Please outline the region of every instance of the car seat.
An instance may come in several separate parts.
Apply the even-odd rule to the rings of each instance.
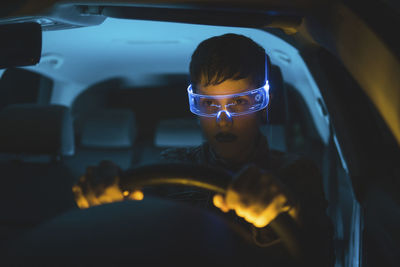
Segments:
[[[194,147],[202,144],[203,138],[200,127],[195,117],[191,117],[189,118],[182,118],[161,120],[157,125],[154,140],[154,145],[161,148],[176,147]]]
[[[0,196],[0,209],[1,213],[0,220],[0,241],[3,241],[46,220],[75,207],[72,192],[73,178],[63,161],[64,157],[72,155],[74,151],[74,140],[71,116],[68,108],[60,105],[41,106],[37,105],[26,104],[24,105],[13,105],[5,107],[0,113],[0,124],[2,129],[0,133],[0,151],[1,155],[0,166],[1,177]]]
[[[0,80],[0,110],[8,105],[17,104],[26,104],[30,103],[35,104],[41,104],[45,105],[50,104],[50,100],[53,87],[53,81],[50,79],[40,74],[21,68],[10,68],[5,70]]]
[[[139,157],[134,164],[138,165],[142,165],[159,162],[160,157],[160,153],[167,148],[186,147],[194,147],[202,144],[203,140],[201,129],[195,117],[179,118],[169,118],[160,120],[156,125],[153,139],[151,143],[147,144],[141,149]]]
[[[133,144],[136,137],[136,126],[134,113],[130,110],[126,109],[100,109],[98,110],[93,110],[90,114],[86,114],[81,126],[81,132],[79,138],[76,143],[76,152],[74,156],[67,159],[66,163],[70,168],[76,180],[85,173],[88,166],[93,166],[97,165],[103,160],[109,160],[115,163],[123,169],[128,169],[131,165],[133,150]]]
[[[261,127],[260,126],[261,131],[267,138],[270,149],[282,151],[287,151],[286,133],[287,113],[287,93],[286,88],[284,84],[282,74],[279,66],[275,65],[271,65],[269,74],[270,96],[271,94],[270,101],[267,112],[267,119]]]

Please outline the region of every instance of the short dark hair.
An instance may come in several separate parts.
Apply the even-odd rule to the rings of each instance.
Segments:
[[[266,56],[265,49],[248,37],[241,35],[229,33],[219,36],[212,37],[201,42],[192,55],[190,65],[190,74],[191,82],[194,87],[200,83],[204,86],[219,84],[229,79],[237,80],[249,77],[254,85],[260,87],[264,85],[265,81],[265,64]]]

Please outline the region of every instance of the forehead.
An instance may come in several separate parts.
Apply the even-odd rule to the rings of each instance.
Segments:
[[[199,94],[210,95],[224,95],[240,93],[248,91],[254,89],[251,82],[249,78],[245,78],[247,79],[234,80],[230,79],[216,85],[211,85],[205,86],[201,85],[201,84],[197,86],[197,93]]]

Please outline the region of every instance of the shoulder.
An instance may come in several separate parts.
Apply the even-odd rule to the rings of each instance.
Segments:
[[[267,153],[268,162],[269,164],[269,168],[275,170],[281,170],[291,166],[299,160],[301,160],[301,156],[297,154],[284,152],[276,150],[269,150]]]
[[[276,164],[276,173],[282,181],[284,183],[299,195],[317,198],[320,199],[324,199],[322,176],[321,171],[314,161],[304,156],[295,154],[279,152],[280,151],[271,151],[270,154],[271,164]]]
[[[309,174],[313,173],[314,174],[318,174],[319,170],[317,166],[314,161],[302,155],[291,153],[283,152],[275,150],[270,150],[268,155],[269,159],[270,168],[278,171],[279,172],[288,173],[295,174],[293,173],[301,174],[305,173],[309,175]]]

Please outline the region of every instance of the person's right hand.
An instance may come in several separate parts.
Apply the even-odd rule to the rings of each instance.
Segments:
[[[89,207],[113,202],[122,201],[125,199],[139,200],[143,200],[143,194],[139,189],[132,192],[121,192],[119,185],[121,170],[117,165],[110,161],[103,161],[97,166],[92,166],[88,167],[85,174],[81,177],[76,185],[74,185],[72,189],[76,203],[81,210]]]

